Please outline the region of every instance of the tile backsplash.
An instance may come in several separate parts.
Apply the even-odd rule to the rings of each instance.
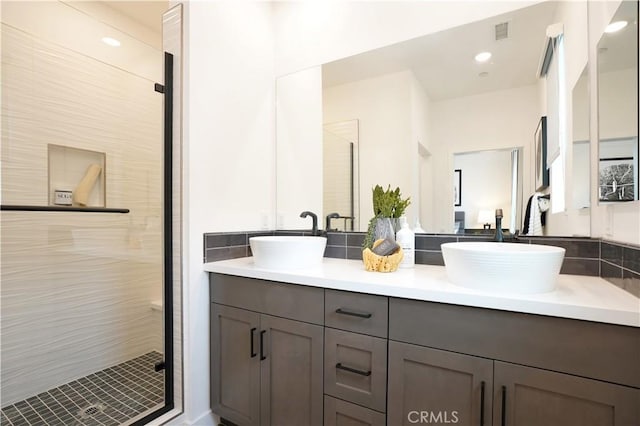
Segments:
[[[560,273],[590,276],[600,276],[617,286],[640,298],[640,247],[598,239],[567,237],[519,237],[516,242],[522,244],[541,244],[558,246],[566,249],[565,259]],[[252,232],[208,233],[204,235],[204,262],[208,262],[250,256],[249,238],[253,236],[266,235],[309,235],[309,232],[297,231],[256,231]],[[444,265],[440,245],[447,242],[468,241],[490,241],[491,237],[481,236],[468,236],[433,234],[416,234],[416,264]],[[325,252],[325,257],[345,259],[360,259],[365,233],[357,232],[329,232],[327,236],[327,246]]]
[[[310,235],[310,233],[301,231],[250,231],[248,232],[228,232],[208,233],[204,234],[204,263],[209,262],[251,256],[251,250],[249,244],[249,238],[255,236],[288,235]]]
[[[640,298],[640,247],[610,241],[602,240],[600,250],[601,254],[600,259],[600,276],[621,288]]]

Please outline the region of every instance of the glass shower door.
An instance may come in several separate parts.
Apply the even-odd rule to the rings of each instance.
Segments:
[[[93,9],[81,10],[63,2],[2,2],[2,132],[0,241],[2,334],[1,421],[2,425],[61,424],[113,425],[130,423],[166,405],[166,370],[162,370],[165,350],[163,291],[165,232],[163,169],[163,97],[153,90],[155,82],[163,81],[163,51],[105,23],[98,1]],[[121,45],[105,44],[106,35]]]

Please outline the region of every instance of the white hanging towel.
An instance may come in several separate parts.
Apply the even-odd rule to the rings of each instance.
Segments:
[[[533,195],[530,206],[529,223],[529,227],[527,235],[538,236],[543,236],[542,217],[542,213],[539,205],[538,198],[544,194],[542,194],[537,192]]]

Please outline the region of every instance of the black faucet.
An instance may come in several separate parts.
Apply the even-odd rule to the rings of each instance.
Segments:
[[[303,211],[300,215],[301,218],[306,218],[307,216],[311,216],[312,220],[312,236],[318,236],[320,235],[318,230],[317,221],[317,215],[312,212],[308,211]]]
[[[329,232],[331,230],[330,226],[331,222],[331,219],[336,218],[340,218],[340,216],[339,214],[334,212],[335,213],[331,213],[326,216],[325,231],[325,232]]]
[[[496,232],[494,237],[494,241],[499,242],[504,242],[504,237],[502,229],[501,221],[503,217],[503,213],[502,209],[496,209],[495,213],[496,223]]]

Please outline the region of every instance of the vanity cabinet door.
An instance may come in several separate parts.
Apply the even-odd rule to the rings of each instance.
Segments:
[[[389,425],[442,424],[475,425],[491,425],[492,418],[491,403],[493,384],[493,361],[487,359],[397,342],[389,340],[388,389],[388,402],[387,413]]]
[[[640,424],[640,390],[584,378],[496,361],[494,383],[494,426],[537,426],[542,425],[557,426],[631,426]]]
[[[260,368],[258,339],[260,315],[254,312],[216,304],[212,304],[210,321],[211,381],[211,406],[213,412],[238,425],[255,425],[259,423],[260,403]]]
[[[262,426],[321,426],[323,421],[323,327],[311,324],[265,315],[261,315],[261,374],[261,402],[260,409]]]

